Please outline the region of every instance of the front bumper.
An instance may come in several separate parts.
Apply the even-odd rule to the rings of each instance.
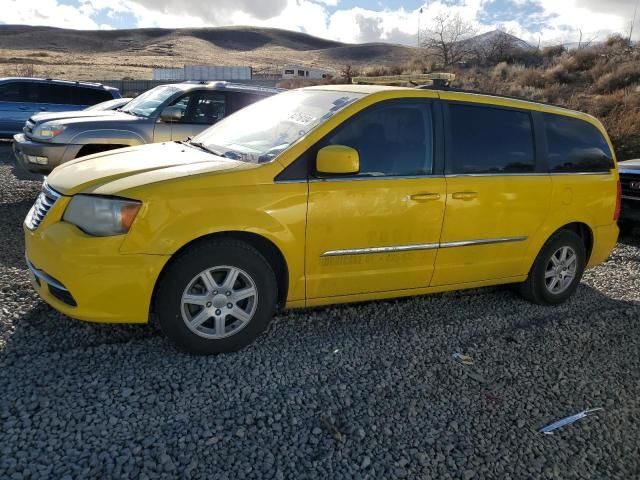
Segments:
[[[630,222],[636,223],[640,223],[640,197],[623,197],[622,202],[620,220]]]
[[[13,151],[16,159],[22,167],[34,173],[49,173],[57,166],[65,162],[75,158],[83,145],[74,145],[58,144],[34,141],[29,139],[25,134],[20,133],[13,136]],[[30,160],[27,156],[46,158],[46,163],[36,163]]]
[[[35,231],[24,226],[26,255],[33,287],[44,301],[59,311],[73,318],[93,322],[116,323],[147,323],[151,299],[156,281],[169,256],[136,254],[120,254],[119,249],[124,237],[90,237],[71,224],[47,218]]]

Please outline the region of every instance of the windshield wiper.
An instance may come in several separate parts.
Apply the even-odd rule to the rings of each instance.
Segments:
[[[182,142],[182,143],[196,147],[206,152],[211,153],[217,156],[224,157],[225,157],[225,153],[210,148],[205,145],[201,142],[185,141],[187,142]]]

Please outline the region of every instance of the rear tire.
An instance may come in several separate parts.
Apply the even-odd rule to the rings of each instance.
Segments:
[[[266,328],[275,311],[277,300],[277,280],[271,265],[255,248],[243,242],[225,239],[205,241],[194,246],[178,256],[167,268],[162,276],[155,295],[154,309],[161,328],[167,337],[188,353],[203,355],[236,351],[249,344]]]
[[[575,233],[569,230],[560,230],[550,237],[540,251],[530,271],[527,280],[520,287],[520,292],[523,297],[533,303],[541,305],[557,305],[563,303],[573,295],[579,284],[583,274],[586,263],[586,248],[581,238]]]

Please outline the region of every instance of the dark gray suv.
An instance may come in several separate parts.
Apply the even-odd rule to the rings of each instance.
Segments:
[[[121,97],[118,89],[94,83],[31,78],[8,77],[10,78],[0,78],[0,137],[10,137],[14,134],[21,131],[27,119],[35,113],[80,110],[92,105]]]
[[[27,121],[23,132],[14,136],[14,153],[19,163],[28,170],[35,173],[47,173],[60,164],[82,156],[124,147],[168,141],[180,141],[196,135],[228,115],[256,101],[278,93],[280,89],[230,83],[220,81],[216,82],[190,82],[158,86],[142,94],[117,111],[89,111],[59,114],[41,114],[33,116]]]

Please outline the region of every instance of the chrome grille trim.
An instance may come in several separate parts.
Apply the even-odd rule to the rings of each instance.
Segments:
[[[35,202],[28,214],[25,220],[25,225],[31,230],[35,230],[42,222],[49,211],[60,197],[62,195],[49,187],[45,180],[43,184],[41,192]]]
[[[37,269],[30,261],[27,257],[26,260],[27,266],[33,275],[42,281],[56,288],[65,292],[68,292],[67,288],[58,281],[41,270]]]
[[[31,119],[28,119],[23,128],[23,132],[28,135],[30,135],[33,131],[33,127],[35,126],[35,122],[30,118]]]

